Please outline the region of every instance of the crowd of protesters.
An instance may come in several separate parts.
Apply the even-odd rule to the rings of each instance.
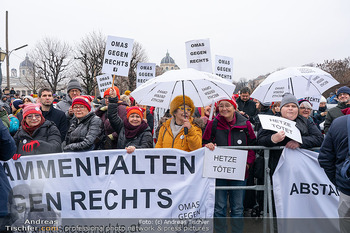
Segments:
[[[190,96],[178,96],[173,99],[166,114],[157,127],[153,126],[153,106],[138,106],[126,90],[122,96],[116,86],[107,90],[100,100],[93,100],[91,96],[84,95],[81,85],[77,79],[71,79],[68,84],[66,96],[61,100],[57,99],[52,90],[47,87],[42,88],[36,96],[25,96],[21,98],[13,94],[3,95],[0,105],[1,152],[0,157],[3,161],[10,159],[19,160],[22,156],[53,153],[85,151],[108,149],[126,149],[126,153],[132,153],[139,148],[174,148],[190,152],[205,146],[211,150],[218,146],[248,146],[261,145],[269,147],[278,146],[284,146],[290,149],[320,147],[328,130],[335,119],[346,114],[350,113],[350,87],[342,87],[337,89],[336,93],[328,98],[322,98],[318,109],[313,109],[312,105],[308,100],[302,99],[297,100],[295,96],[288,93],[284,95],[281,102],[267,103],[262,103],[257,100],[250,98],[251,92],[248,87],[242,88],[237,98],[222,99],[213,106],[207,106],[203,108],[196,108]],[[249,195],[249,191],[237,190],[216,190],[214,215],[220,221],[215,221],[215,232],[226,232],[226,220],[219,218],[227,216],[228,208],[231,217],[244,217],[244,209],[251,209],[258,205],[258,213],[262,212],[262,202],[254,196],[252,203],[245,201]],[[284,131],[276,132],[262,128],[258,114],[263,114],[279,116],[296,122],[296,126],[300,131],[302,139],[302,144],[287,137]],[[241,186],[254,184],[255,171],[257,169],[256,159],[259,155],[259,151],[249,150],[246,167],[246,176],[244,181],[216,179],[216,186]],[[282,152],[274,149],[270,155],[269,166],[273,174]],[[0,224],[5,221],[7,214],[5,203],[6,199],[2,197],[0,205]],[[0,165],[1,189],[8,189],[8,183]],[[235,220],[231,226],[239,232],[243,232],[243,224]],[[327,110],[327,103],[337,103],[336,107]],[[209,120],[210,109],[214,107],[213,120]]]

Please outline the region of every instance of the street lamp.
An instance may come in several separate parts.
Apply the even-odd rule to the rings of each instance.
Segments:
[[[0,92],[1,94],[2,84],[2,71],[1,67],[2,63],[5,59],[6,55],[6,53],[1,50],[1,47],[0,49]]]
[[[7,86],[10,91],[10,78],[9,63],[9,58],[12,52],[23,48],[27,46],[28,46],[28,44],[24,44],[26,45],[23,45],[14,49],[9,52],[7,51],[6,55],[7,67]]]

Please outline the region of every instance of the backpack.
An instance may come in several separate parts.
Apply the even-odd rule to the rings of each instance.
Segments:
[[[17,117],[11,114],[11,115],[8,116],[8,118],[10,122],[10,124],[9,131],[11,135],[15,134],[18,130],[20,125],[20,123]]]

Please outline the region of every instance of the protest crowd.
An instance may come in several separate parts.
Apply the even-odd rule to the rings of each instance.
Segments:
[[[345,202],[340,217],[350,217],[350,182],[339,173],[348,155],[347,134],[343,116],[350,114],[350,88],[345,86],[338,89],[327,99],[322,96],[318,110],[313,109],[311,103],[305,99],[298,99],[290,93],[285,94],[280,102],[264,103],[250,97],[252,91],[247,87],[242,88],[238,94],[232,92],[232,98],[219,100],[214,105],[200,108],[194,106],[190,93],[172,99],[169,108],[159,121],[158,125],[154,125],[154,106],[139,106],[128,90],[122,94],[116,85],[107,89],[100,98],[85,95],[78,79],[71,79],[68,84],[65,96],[58,96],[48,87],[42,88],[36,96],[15,96],[15,92],[1,97],[0,108],[1,120],[0,124],[1,136],[0,157],[2,161],[13,160],[20,161],[24,156],[55,153],[82,152],[97,150],[124,149],[130,154],[141,148],[174,148],[189,152],[205,147],[211,150],[221,146],[253,146],[257,145],[269,147],[282,146],[292,149],[321,147],[319,161],[331,181],[341,192],[341,202]],[[215,190],[214,226],[215,232],[227,232],[225,216],[240,219],[244,217],[258,217],[262,215],[263,207],[262,191],[226,190]],[[263,168],[263,161],[257,158],[263,157],[263,150],[248,150],[245,177],[244,181],[220,179],[216,179],[216,186],[243,186],[264,183],[263,174],[259,173]],[[262,127],[258,114],[276,116],[296,122],[296,126],[300,131],[302,143],[289,139],[283,130],[276,132]],[[0,215],[1,231],[5,232],[3,226],[10,223],[11,219],[7,206],[9,194],[11,189],[0,163]],[[269,166],[272,175],[277,167],[282,151],[274,150],[270,152]],[[233,232],[243,232],[243,221],[234,221],[230,227]],[[214,108],[212,121],[209,116],[211,108]],[[332,109],[326,108],[329,103],[336,104]],[[350,176],[349,171],[345,171],[345,176]],[[336,165],[332,166],[335,159]]]

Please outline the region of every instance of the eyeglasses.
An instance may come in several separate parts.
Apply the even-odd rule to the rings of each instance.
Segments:
[[[193,111],[191,110],[193,109],[189,107],[183,108],[185,107],[181,106],[177,108],[180,109],[182,111],[184,111],[184,109],[189,112]]]
[[[29,114],[31,115],[27,115],[27,118],[31,120],[32,119],[37,118],[35,119],[40,119],[41,117],[41,115],[39,114]]]
[[[86,107],[82,105],[78,106],[80,105],[75,105],[73,108],[73,110],[82,110],[86,108]]]
[[[234,106],[231,104],[221,104],[223,105],[218,105],[218,107],[223,109],[224,108],[229,108]]]
[[[299,108],[302,110],[306,110],[311,111],[312,109],[311,108],[301,107]]]

